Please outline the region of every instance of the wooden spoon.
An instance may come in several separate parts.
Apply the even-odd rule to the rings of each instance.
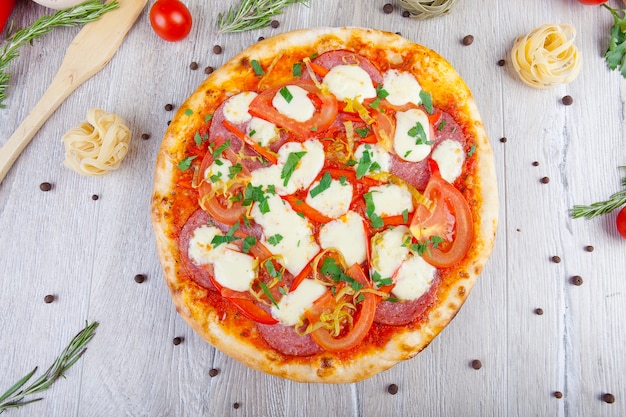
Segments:
[[[0,183],[22,151],[51,115],[68,96],[81,84],[99,71],[110,61],[146,4],[148,0],[118,0],[119,8],[106,13],[96,21],[86,24],[76,36],[68,48],[61,65],[54,79],[40,100],[8,140],[0,149]]]

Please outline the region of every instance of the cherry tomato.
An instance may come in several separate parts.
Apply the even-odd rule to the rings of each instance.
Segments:
[[[435,204],[431,211],[422,204],[416,210],[410,226],[411,232],[415,238],[422,242],[427,241],[435,235],[444,241],[436,247],[431,247],[422,255],[425,260],[432,265],[441,268],[450,267],[465,257],[473,239],[473,226],[471,212],[467,202],[463,196],[456,188],[441,177],[434,162],[431,167],[433,174],[423,194]]]
[[[183,3],[178,0],[157,0],[151,8],[150,13],[150,21],[153,29],[157,35],[167,41],[173,42],[182,40],[190,33],[192,26],[192,17],[188,9]]]
[[[626,239],[626,206],[620,210],[620,211],[617,216],[616,221],[617,230],[622,237]]]
[[[587,5],[597,5],[602,4],[607,2],[609,0],[577,0],[581,3]]]
[[[16,3],[16,0],[3,0],[0,3],[0,33],[2,32],[9,17]]]

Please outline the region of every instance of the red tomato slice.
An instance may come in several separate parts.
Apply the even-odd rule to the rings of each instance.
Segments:
[[[445,241],[435,247],[430,246],[428,250],[422,255],[425,260],[432,265],[441,268],[450,267],[464,258],[470,247],[474,236],[473,223],[470,208],[464,197],[456,188],[440,177],[435,166],[433,174],[423,194],[433,202],[432,211],[421,205],[417,208],[411,222],[410,229],[413,236],[419,241],[424,242],[436,235]]]
[[[234,305],[246,317],[253,321],[265,324],[276,324],[279,322],[271,316],[271,314],[259,306],[249,293],[236,291],[231,290],[220,285],[211,274],[209,276],[212,283],[222,296]]]
[[[211,183],[207,181],[202,181],[198,187],[200,206],[216,220],[229,225],[233,225],[242,218],[246,211],[246,207],[242,206],[240,201],[231,201],[229,195],[218,194],[214,191]],[[200,167],[200,176],[202,177],[205,171],[213,164],[214,160],[213,156],[211,152],[207,152]],[[234,165],[238,163],[238,159],[234,152],[228,147],[221,154]],[[243,192],[244,186],[243,182],[238,182],[229,187],[229,194],[233,195],[238,192]],[[224,142],[216,140],[215,142],[216,148]],[[243,174],[249,175],[245,167],[243,167]]]
[[[370,329],[374,319],[378,298],[375,294],[368,292],[363,292],[364,298],[361,304],[360,310],[355,314],[353,325],[347,332],[339,337],[332,336],[330,332],[323,328],[318,329],[311,333],[312,338],[319,346],[328,351],[335,352],[348,350],[357,346],[366,336]],[[326,294],[316,301],[311,309],[305,313],[310,322],[314,322],[318,319],[320,314],[329,306],[332,306],[335,302],[335,298],[329,290]],[[354,264],[345,273],[367,287],[371,287],[363,270],[358,264]]]
[[[289,131],[299,137],[305,139],[325,130],[335,121],[338,113],[338,105],[335,96],[331,94],[325,94],[320,91],[311,80],[295,80],[286,84],[268,89],[259,94],[252,102],[249,107],[249,113],[254,116],[264,119],[277,125]],[[272,105],[272,101],[275,95],[286,85],[293,85],[298,86],[306,90],[314,96],[313,102],[321,106],[316,109],[315,114],[306,122],[298,122],[282,114]]]

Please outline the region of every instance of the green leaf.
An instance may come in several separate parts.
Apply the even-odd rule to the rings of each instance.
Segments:
[[[279,92],[288,104],[289,103],[293,100],[293,96],[287,86],[280,88]]]
[[[327,171],[326,171],[320,181],[315,187],[310,190],[310,196],[313,198],[320,194],[324,191],[330,188],[332,182],[332,178],[329,172]]]
[[[366,203],[366,214],[370,220],[372,227],[376,229],[382,227],[384,224],[382,218],[375,213],[375,205],[373,201],[373,192],[369,192],[363,195]]]
[[[289,154],[286,162],[282,169],[281,173],[281,177],[284,181],[283,185],[287,186],[288,182],[295,170],[302,157],[308,152],[302,151],[300,152],[293,152]]]
[[[430,94],[427,92],[423,90],[421,90],[419,94],[421,100],[424,107],[430,115],[431,114],[432,114],[434,109],[433,108],[432,98]]]
[[[279,245],[278,244],[283,240],[283,236],[279,234],[275,234],[275,235],[269,237],[268,239],[268,243],[273,246]]]
[[[262,67],[259,61],[253,59],[252,61],[251,59],[251,65],[256,75],[259,76],[265,75],[265,72]]]
[[[619,68],[622,76],[626,78],[626,65],[625,61],[626,57],[626,10],[616,10],[604,4],[602,5],[610,11],[614,19],[614,24],[611,28],[609,45],[605,55],[605,59],[611,71]]]
[[[198,156],[191,156],[186,158],[185,158],[178,163],[178,165],[177,165],[179,170],[182,171],[186,170],[190,168],[192,161]]]
[[[243,253],[248,254],[251,248],[256,244],[257,240],[254,236],[248,236],[243,240],[242,249]]]

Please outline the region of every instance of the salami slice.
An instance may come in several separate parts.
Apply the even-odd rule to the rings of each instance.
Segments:
[[[395,326],[401,326],[406,325],[420,319],[426,319],[425,315],[428,308],[435,303],[437,289],[440,281],[438,274],[433,281],[429,290],[419,298],[415,300],[402,302],[397,302],[383,301],[378,304],[374,321],[380,324]]]
[[[383,80],[383,77],[379,70],[365,57],[350,51],[342,50],[336,50],[334,51],[325,52],[313,60],[314,63],[328,69],[330,69],[338,65],[357,65],[367,72],[375,84],[382,84]]]
[[[314,342],[310,335],[302,336],[296,332],[294,327],[290,326],[285,326],[280,324],[270,325],[261,324],[257,323],[257,327],[262,338],[273,348],[284,355],[299,356],[309,356],[320,352],[321,348]]]
[[[194,281],[199,285],[207,289],[215,291],[215,288],[211,282],[208,272],[202,266],[197,264],[190,259],[188,253],[189,247],[189,243],[193,236],[194,231],[201,226],[209,224],[210,218],[207,213],[200,209],[194,212],[189,218],[182,229],[179,236],[178,242],[181,260],[184,268],[192,279]]]

